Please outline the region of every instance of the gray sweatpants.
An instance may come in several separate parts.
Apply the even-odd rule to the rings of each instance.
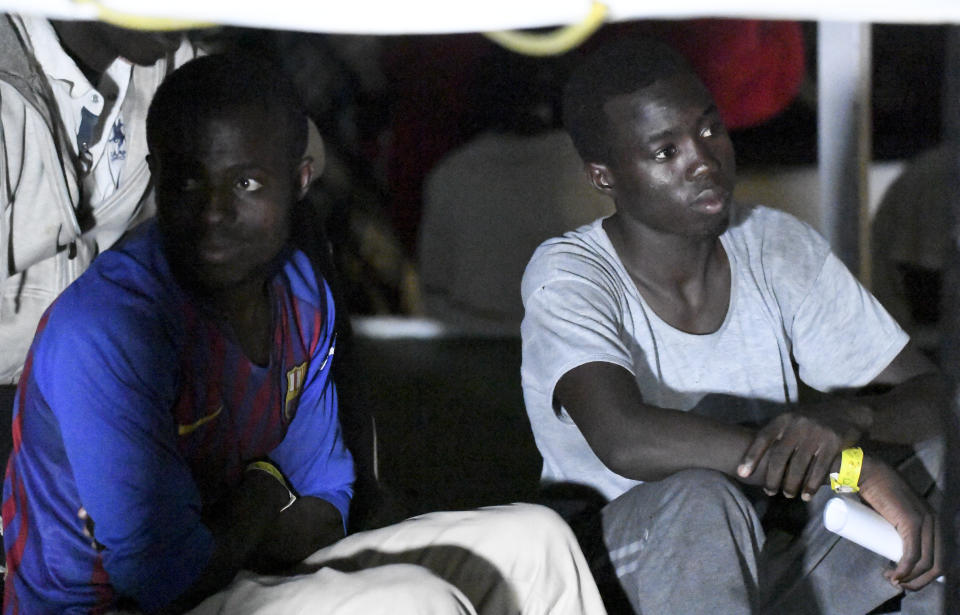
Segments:
[[[899,593],[881,575],[890,565],[889,561],[827,531],[822,525],[822,508],[833,493],[824,486],[809,505],[809,520],[800,535],[789,542],[772,537],[768,542],[754,506],[735,482],[717,471],[687,469],[661,481],[640,484],[607,505],[602,512],[604,538],[615,571],[635,611],[641,615],[678,614],[825,614],[848,615],[865,614]],[[942,485],[942,445],[938,441],[925,444],[899,468],[919,493],[935,495],[935,481]],[[902,602],[902,615],[942,613],[943,585],[934,581],[919,592],[909,592]]]

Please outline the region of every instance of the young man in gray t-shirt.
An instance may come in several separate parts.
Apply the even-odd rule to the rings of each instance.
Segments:
[[[782,212],[733,204],[734,150],[709,92],[673,50],[645,40],[601,48],[574,73],[565,93],[565,121],[594,187],[614,199],[617,213],[541,245],[523,276],[523,385],[527,408],[544,461],[543,480],[592,486],[611,501],[602,512],[604,539],[621,584],[635,609],[644,613],[867,612],[903,590],[920,591],[903,604],[938,599],[942,544],[935,514],[918,493],[934,487],[932,480],[906,479],[886,462],[885,445],[918,445],[941,436],[940,409],[946,407],[946,387],[934,367],[915,350],[902,330],[836,258],[818,233]],[[896,526],[904,542],[904,556],[892,568],[881,558],[823,531],[817,510],[829,495],[829,473],[860,471],[856,485],[863,500]],[[769,495],[811,502],[811,521],[793,544],[767,543],[758,512],[768,498],[744,496],[743,485],[760,487]],[[818,404],[798,404],[798,380],[830,395]],[[840,394],[867,385],[887,385],[885,393],[856,397]]]

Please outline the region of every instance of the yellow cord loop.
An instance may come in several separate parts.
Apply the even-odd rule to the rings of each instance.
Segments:
[[[595,0],[592,5],[588,14],[582,22],[565,26],[544,34],[513,31],[496,31],[483,33],[490,39],[509,50],[522,54],[534,56],[542,56],[559,55],[567,52],[579,45],[596,31],[603,23],[609,8],[604,4]]]
[[[201,22],[193,20],[136,15],[116,10],[104,5],[101,0],[74,0],[74,4],[94,6],[96,10],[98,19],[109,24],[129,29],[156,31],[169,31],[211,27],[218,24]]]

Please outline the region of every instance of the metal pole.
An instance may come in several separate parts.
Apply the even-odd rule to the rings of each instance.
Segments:
[[[820,22],[818,29],[818,128],[821,229],[837,255],[864,283],[869,285],[869,247],[867,239],[869,235],[867,169],[871,154],[871,116],[870,112],[871,38],[869,23]]]
[[[943,136],[945,144],[951,149],[955,170],[951,175],[950,197],[952,226],[943,232],[949,232],[952,239],[943,279],[941,319],[941,361],[943,370],[950,379],[953,389],[953,408],[946,409],[947,449],[946,496],[941,518],[947,543],[947,580],[946,613],[960,613],[960,534],[960,438],[958,432],[958,409],[960,405],[960,322],[960,26],[952,26],[948,34],[945,52],[945,71],[943,91]]]

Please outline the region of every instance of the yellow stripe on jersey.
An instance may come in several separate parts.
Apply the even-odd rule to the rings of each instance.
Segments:
[[[213,420],[219,416],[223,409],[223,405],[221,404],[216,411],[202,418],[191,424],[183,425],[178,425],[178,435],[186,435],[194,431],[203,425]]]

